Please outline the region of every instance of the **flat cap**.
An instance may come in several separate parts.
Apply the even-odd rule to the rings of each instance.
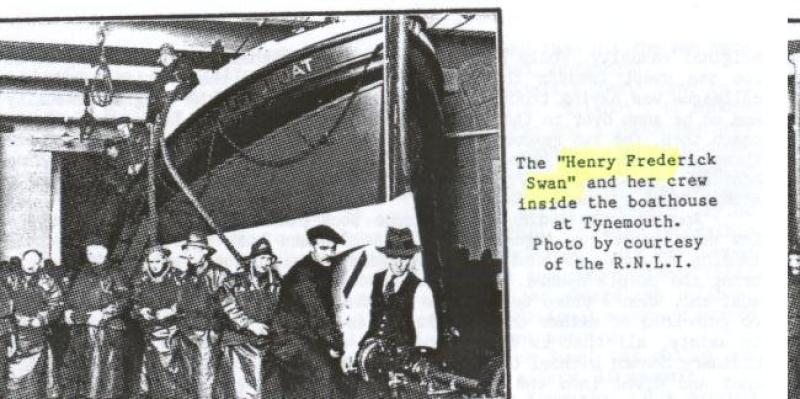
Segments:
[[[314,227],[313,227],[307,231],[307,238],[312,242],[317,239],[324,239],[329,240],[335,243],[340,245],[345,243],[345,239],[338,233],[333,229],[326,225],[319,225]]]

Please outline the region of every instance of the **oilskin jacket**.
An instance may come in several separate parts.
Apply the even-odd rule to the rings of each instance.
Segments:
[[[211,261],[207,261],[199,266],[191,266],[189,272],[178,279],[179,289],[177,307],[179,318],[178,327],[181,332],[180,346],[183,369],[192,397],[200,399],[214,398],[216,370],[221,356],[220,341],[220,331],[224,315],[220,303],[221,287],[229,273],[227,269]]]
[[[223,285],[224,296],[222,302],[223,309],[228,318],[222,340],[223,352],[219,385],[220,397],[231,398],[270,398],[283,397],[276,358],[272,353],[276,332],[274,318],[277,308],[281,284],[280,276],[273,270],[261,276],[257,276],[248,271],[229,276]],[[247,328],[254,323],[262,323],[270,327],[270,335],[265,337],[252,334]]]
[[[86,265],[77,274],[66,296],[66,309],[72,311],[71,338],[65,360],[64,381],[65,397],[114,398],[122,396],[124,389],[122,354],[124,343],[122,314],[128,310],[130,291],[126,276],[122,270],[105,263],[105,265]],[[89,312],[102,311],[103,316],[98,325],[89,325]]]
[[[64,306],[61,288],[54,278],[43,272],[28,275],[19,270],[5,277],[14,310],[16,349],[9,360],[8,398],[57,397],[58,393],[51,348],[48,343],[46,331],[51,323],[59,318]]]
[[[141,310],[146,308],[151,310],[153,316],[160,310],[170,308],[177,305],[180,287],[172,269],[168,269],[158,276],[154,276],[147,270],[134,280],[133,287],[133,300],[131,314],[132,318],[141,324],[144,335],[145,349],[143,365],[140,371],[140,387],[139,392],[142,396],[173,398],[191,398],[184,376],[180,353],[180,346],[178,324],[178,316],[174,315],[163,319],[147,320],[142,314]]]

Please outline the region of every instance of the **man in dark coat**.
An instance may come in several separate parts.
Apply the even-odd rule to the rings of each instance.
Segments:
[[[223,309],[228,317],[227,328],[224,332],[222,341],[223,355],[219,381],[220,397],[240,399],[259,399],[282,398],[278,367],[271,353],[276,329],[273,322],[277,309],[281,284],[280,276],[274,268],[277,262],[270,243],[266,238],[261,238],[253,244],[250,254],[246,258],[248,266],[245,271],[229,276],[223,284],[224,298],[222,302]]]
[[[179,280],[180,287],[176,311],[180,317],[178,326],[181,331],[181,355],[186,376],[194,398],[201,399],[210,399],[214,397],[214,387],[220,355],[220,342],[221,324],[225,316],[220,305],[222,284],[229,274],[226,268],[209,259],[216,250],[209,246],[205,234],[193,231],[182,247],[189,262],[188,270]]]
[[[168,95],[174,95],[176,99],[182,99],[195,87],[200,83],[188,60],[178,55],[174,47],[168,43],[161,45],[158,62],[164,66],[157,74],[155,79],[152,84],[149,94],[146,118],[146,123],[151,124],[155,123],[159,114],[164,109]]]
[[[341,371],[337,363],[343,352],[343,336],[336,323],[332,289],[332,264],[338,245],[344,244],[345,240],[329,226],[320,225],[307,230],[307,237],[312,247],[311,252],[295,264],[284,277],[281,299],[281,307],[287,316],[289,327],[292,331],[303,338],[303,346],[296,358],[297,368],[302,373],[287,378],[289,397],[312,398],[335,398],[343,396],[340,386]]]
[[[178,282],[168,262],[170,251],[159,244],[148,249],[142,273],[133,283],[133,303],[131,316],[141,324],[144,334],[145,347],[143,363],[140,371],[139,392],[146,397],[161,398],[191,398],[184,380],[183,369],[181,365],[177,311],[179,288]]]
[[[79,270],[66,296],[65,323],[71,326],[71,337],[65,360],[64,380],[65,384],[65,397],[73,398],[110,399],[123,397],[124,391],[122,353],[124,349],[124,323],[121,316],[127,309],[130,294],[125,273],[107,262],[108,251],[105,241],[99,238],[93,238],[86,242],[86,253],[88,264]]]
[[[50,276],[42,270],[42,254],[36,250],[28,250],[23,255],[20,269],[11,273],[5,279],[13,304],[16,329],[14,350],[10,358],[8,390],[7,398],[57,398],[59,394],[55,377],[53,354],[47,339],[46,331],[50,323],[59,319],[63,310],[63,299],[60,285]]]

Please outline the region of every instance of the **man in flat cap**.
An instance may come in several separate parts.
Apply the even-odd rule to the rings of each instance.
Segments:
[[[318,398],[334,398],[343,396],[339,386],[340,370],[338,363],[343,351],[343,336],[336,323],[332,290],[332,264],[338,246],[345,243],[345,239],[329,226],[320,225],[307,230],[307,237],[311,246],[311,252],[296,263],[284,277],[281,299],[281,306],[288,316],[291,329],[304,339],[304,346],[297,357],[298,368],[303,373],[286,378],[289,397]]]
[[[278,371],[278,365],[269,354],[276,339],[277,330],[274,324],[274,318],[277,311],[281,281],[280,276],[275,269],[278,260],[273,251],[270,242],[265,238],[260,238],[253,244],[249,255],[245,259],[248,265],[244,271],[228,276],[223,285],[224,296],[222,307],[228,318],[222,340],[223,360],[220,368],[219,397],[241,399],[283,398]]]
[[[178,326],[181,331],[181,354],[192,398],[207,399],[214,397],[216,370],[220,357],[220,344],[221,324],[225,316],[220,305],[220,294],[223,283],[229,274],[228,270],[209,258],[217,251],[208,245],[207,237],[201,232],[192,232],[182,247],[189,263],[187,272],[179,279],[180,288],[176,311],[181,315]]]
[[[191,398],[183,379],[183,368],[179,356],[178,321],[177,309],[179,289],[178,281],[169,263],[170,250],[156,244],[147,250],[142,273],[133,283],[133,299],[131,316],[141,324],[144,335],[145,347],[143,363],[139,373],[139,393],[146,397]]]
[[[64,374],[66,393],[64,397],[76,397],[96,399],[119,398],[124,395],[124,388],[122,354],[124,345],[124,323],[121,315],[127,311],[129,300],[129,290],[127,277],[124,272],[107,262],[108,250],[106,243],[102,238],[92,238],[86,241],[86,252],[87,264],[79,270],[66,296],[64,318],[65,323],[71,327],[71,338],[65,360]]]
[[[197,76],[190,64],[185,58],[178,55],[174,47],[170,43],[165,43],[160,47],[158,61],[163,67],[157,74],[155,79],[152,84],[149,95],[146,119],[146,123],[150,124],[154,124],[158,115],[165,107],[167,96],[174,95],[174,99],[182,99],[195,87],[199,84]]]

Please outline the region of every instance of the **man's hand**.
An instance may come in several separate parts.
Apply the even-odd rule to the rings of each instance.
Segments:
[[[94,311],[86,313],[90,316],[89,317],[87,321],[87,325],[96,327],[100,325],[100,323],[104,320],[105,316],[105,315],[102,310],[96,310]]]
[[[13,357],[17,350],[17,342],[16,335],[12,333],[11,337],[11,341],[9,347],[7,347],[6,357],[10,358]]]
[[[106,314],[110,314],[115,313],[117,312],[119,308],[117,304],[111,304],[102,309],[102,313],[105,315]]]
[[[139,309],[139,312],[143,319],[148,320],[146,321],[151,321],[155,319],[155,316],[153,312],[153,309],[146,307],[144,308]]]
[[[69,309],[64,312],[64,322],[68,325],[73,325],[74,323],[74,321],[72,317],[73,313],[73,310]]]
[[[178,85],[178,82],[167,82],[164,86],[164,88],[165,92],[169,93],[174,92]]]
[[[356,370],[355,363],[355,352],[347,352],[340,360],[340,365],[344,373],[348,374]]]
[[[339,351],[332,349],[330,349],[329,353],[332,358],[337,359],[341,357],[342,355],[343,354]]]
[[[177,314],[177,306],[175,303],[174,305],[168,308],[159,309],[155,314],[156,319],[161,320],[171,317]]]
[[[251,324],[246,328],[254,334],[260,336],[265,336],[269,334],[269,327],[266,325],[262,323],[255,322]]]

